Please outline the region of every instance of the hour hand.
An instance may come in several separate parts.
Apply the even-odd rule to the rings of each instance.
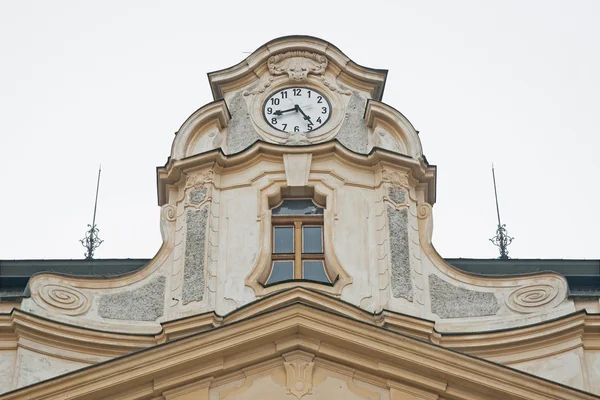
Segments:
[[[293,108],[292,108],[284,110],[277,110],[272,113],[275,115],[282,115],[284,113],[292,111],[296,111],[296,107],[295,107]]]
[[[296,106],[298,111],[303,115],[303,119],[308,121],[311,122],[311,118],[306,114],[304,113],[300,107],[301,106]]]

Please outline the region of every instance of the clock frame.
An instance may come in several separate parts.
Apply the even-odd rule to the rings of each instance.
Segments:
[[[303,134],[309,134],[320,129],[328,123],[333,112],[332,106],[328,97],[321,91],[312,87],[295,85],[297,86],[285,86],[271,92],[264,100],[261,109],[263,118],[269,127],[278,131],[290,134],[298,133]]]
[[[250,111],[250,116],[260,136],[268,141],[272,141],[276,143],[285,144],[298,139],[303,140],[307,140],[311,143],[317,143],[325,141],[333,137],[344,120],[344,111],[348,103],[349,96],[345,96],[323,85],[321,80],[309,76],[304,82],[291,82],[281,77],[277,79],[277,83],[273,82],[267,89],[251,96],[249,107]],[[290,132],[275,128],[266,121],[264,114],[265,104],[274,94],[284,89],[300,88],[314,91],[325,97],[323,101],[328,104],[330,111],[328,119],[318,128],[310,131]]]

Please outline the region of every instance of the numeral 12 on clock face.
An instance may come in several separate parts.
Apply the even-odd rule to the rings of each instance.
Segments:
[[[287,87],[279,90],[269,96],[265,101],[263,107],[263,115],[267,123],[272,127],[277,130],[290,133],[308,133],[321,127],[328,121],[331,114],[331,105],[328,99],[320,92],[314,89],[305,87]]]

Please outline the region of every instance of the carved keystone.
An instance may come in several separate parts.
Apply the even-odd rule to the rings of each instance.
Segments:
[[[313,360],[316,355],[299,350],[291,352],[282,355],[285,360],[284,365],[286,372],[287,393],[295,395],[299,400],[305,395],[312,392],[312,375],[314,364]]]
[[[307,186],[309,177],[312,158],[312,153],[305,153],[303,154],[285,154],[283,155],[286,178],[288,186],[293,187],[298,187]]]

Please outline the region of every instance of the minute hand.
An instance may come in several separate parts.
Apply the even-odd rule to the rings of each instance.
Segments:
[[[311,118],[303,112],[299,105],[296,106],[298,111],[302,114],[304,119],[310,121],[308,122],[312,123]]]

